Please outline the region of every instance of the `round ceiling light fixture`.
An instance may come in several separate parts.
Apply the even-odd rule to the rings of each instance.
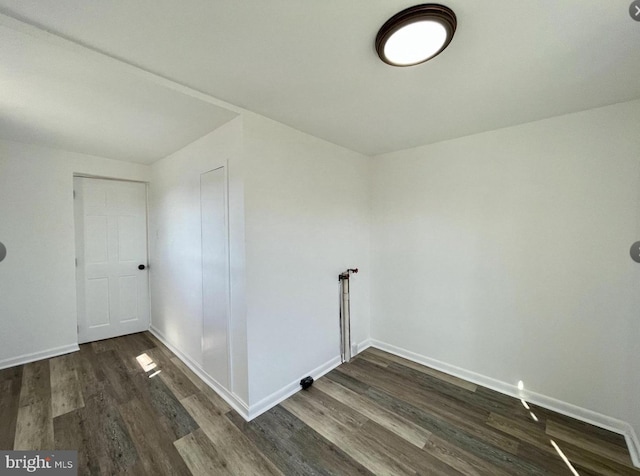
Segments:
[[[385,63],[395,66],[411,66],[425,62],[441,53],[450,43],[456,30],[457,20],[453,11],[446,6],[435,4],[424,4],[408,8],[391,17],[380,29],[377,35],[375,43],[376,50],[379,56]]]

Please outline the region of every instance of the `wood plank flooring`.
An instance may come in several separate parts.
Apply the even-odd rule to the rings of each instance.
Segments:
[[[80,346],[79,352],[0,371],[0,449],[78,449],[81,475],[372,475],[569,475],[573,474],[558,452],[559,448],[579,475],[640,475],[640,470],[632,466],[624,437],[533,405],[528,410],[521,401],[372,348],[315,382],[309,390],[300,392],[248,424],[150,333],[140,333]]]

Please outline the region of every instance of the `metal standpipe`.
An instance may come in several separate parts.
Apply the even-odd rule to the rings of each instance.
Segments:
[[[340,287],[340,318],[341,340],[341,361],[345,363],[350,361],[352,356],[351,351],[350,323],[350,309],[349,278],[352,273],[358,273],[358,268],[349,269],[339,275]]]

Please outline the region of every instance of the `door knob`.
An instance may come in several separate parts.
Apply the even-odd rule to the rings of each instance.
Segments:
[[[631,258],[636,262],[640,263],[640,241],[634,243],[631,247],[630,252]]]
[[[144,264],[140,264],[138,267],[139,270],[143,270],[145,269],[145,265]]]

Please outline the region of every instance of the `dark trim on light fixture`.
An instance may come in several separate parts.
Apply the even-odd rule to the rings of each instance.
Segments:
[[[457,24],[457,19],[455,14],[452,10],[445,6],[437,4],[423,4],[410,7],[398,13],[385,22],[378,32],[375,42],[375,47],[379,57],[384,62],[393,66],[411,66],[425,62],[433,58],[439,54],[448,46],[452,39],[456,30]],[[408,64],[398,64],[386,57],[384,50],[387,42],[391,36],[402,28],[419,21],[432,21],[440,23],[446,29],[446,39],[442,46],[433,54],[426,58],[419,61]]]

